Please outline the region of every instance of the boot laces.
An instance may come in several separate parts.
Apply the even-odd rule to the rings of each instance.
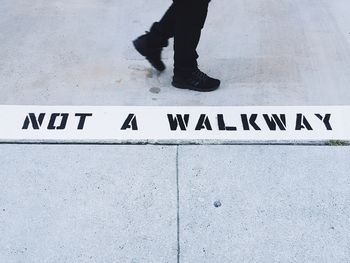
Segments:
[[[197,77],[200,82],[205,82],[208,78],[208,76],[203,72],[198,69],[193,73],[196,77]]]

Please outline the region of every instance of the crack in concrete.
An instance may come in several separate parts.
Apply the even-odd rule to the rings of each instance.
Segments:
[[[177,194],[177,263],[180,263],[180,206],[179,201],[180,203],[179,192],[179,168],[178,163],[179,165],[179,158],[178,160],[179,154],[179,145],[177,145],[176,150],[176,176]]]

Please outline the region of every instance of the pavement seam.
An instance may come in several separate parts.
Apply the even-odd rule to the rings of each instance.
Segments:
[[[179,161],[179,145],[177,145],[176,150],[176,178],[177,196],[177,263],[180,263],[180,207],[179,200],[180,202],[179,191],[179,165],[178,167]]]

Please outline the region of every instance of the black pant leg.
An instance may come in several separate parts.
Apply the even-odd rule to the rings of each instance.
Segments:
[[[174,37],[174,30],[176,19],[176,11],[175,4],[172,4],[159,22],[155,22],[152,26],[150,31],[153,33],[160,35],[167,39]]]
[[[185,73],[194,69],[199,65],[197,63],[198,55],[196,51],[200,38],[202,29],[204,25],[207,15],[208,6],[209,0],[174,0],[176,7],[176,21],[174,29],[174,73]]]
[[[173,0],[173,3],[159,22],[154,23],[151,28],[151,32],[163,36],[166,40],[174,36],[174,72],[179,73],[190,71],[197,68],[197,63],[198,55],[196,51],[200,38],[202,28],[203,28],[207,15],[209,0]]]

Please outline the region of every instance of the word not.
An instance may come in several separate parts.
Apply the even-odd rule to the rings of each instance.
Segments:
[[[49,130],[62,130],[66,129],[68,120],[70,119],[70,114],[68,113],[53,113],[47,118],[49,119],[48,124],[46,128]],[[35,130],[39,130],[43,124],[44,121],[47,115],[46,113],[40,113],[37,118],[37,116],[33,113],[29,113],[26,117],[23,124],[22,129],[22,130],[26,130],[28,129],[30,125]],[[75,112],[74,117],[78,118],[77,130],[83,130],[84,128],[87,117],[90,117],[94,115],[91,113],[76,113]]]

